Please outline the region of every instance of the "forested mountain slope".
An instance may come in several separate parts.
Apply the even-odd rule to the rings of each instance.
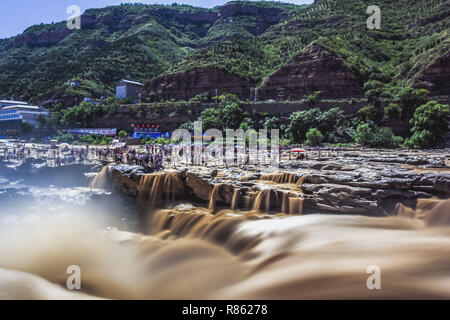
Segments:
[[[99,98],[113,95],[115,82],[123,77],[146,83],[145,96],[150,101],[170,98],[188,99],[200,93],[215,94],[217,88],[233,92],[248,99],[256,86],[264,99],[296,99],[317,89],[323,91],[324,96],[337,97],[352,95],[359,96],[374,90],[380,95],[389,96],[404,84],[427,88],[436,95],[449,94],[449,24],[450,2],[442,0],[381,0],[377,2],[381,9],[381,30],[368,30],[366,9],[373,2],[364,0],[323,0],[306,7],[272,2],[231,2],[221,7],[206,9],[180,5],[171,6],[131,4],[88,10],[82,15],[82,30],[68,30],[65,22],[30,27],[19,36],[0,40],[0,97],[26,100],[51,106],[60,101],[65,107],[75,104],[85,97]],[[334,78],[325,86],[324,78],[334,77],[333,72],[325,74],[320,70],[330,70],[318,56],[329,56],[341,66],[337,73],[345,72],[347,76]],[[303,56],[309,63],[304,68],[317,71],[304,81],[293,81],[301,75],[282,72],[288,69],[304,70],[298,64]],[[338,88],[346,85],[348,80],[353,89],[346,91]],[[78,87],[69,86],[72,81],[79,83]],[[239,88],[229,87],[234,82]]]

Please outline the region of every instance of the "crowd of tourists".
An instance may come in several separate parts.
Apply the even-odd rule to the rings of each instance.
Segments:
[[[247,165],[252,163],[256,156],[247,149],[240,146],[234,146],[234,152],[227,155],[227,149],[216,147],[203,145],[200,147],[192,145],[189,154],[188,149],[182,148],[174,144],[164,145],[128,146],[124,145],[120,146],[77,146],[66,144],[57,145],[17,144],[11,144],[0,146],[0,156],[5,160],[20,160],[29,157],[40,158],[57,166],[69,164],[101,161],[118,164],[139,165],[146,167],[157,168],[163,168],[165,161],[167,165],[198,165],[205,166],[225,164],[225,165],[231,161],[240,165]],[[261,163],[269,163],[274,160],[270,148],[264,152],[258,152],[257,157]],[[276,156],[280,158],[281,148]]]

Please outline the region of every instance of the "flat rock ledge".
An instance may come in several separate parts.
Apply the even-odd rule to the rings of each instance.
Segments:
[[[396,203],[402,203],[414,207],[417,199],[434,197],[445,199],[450,196],[450,169],[446,163],[447,155],[434,153],[406,154],[381,154],[377,153],[351,154],[341,153],[340,155],[328,156],[307,161],[282,161],[278,169],[264,167],[259,170],[254,166],[223,168],[203,167],[189,167],[157,173],[162,174],[175,171],[184,185],[183,190],[176,195],[176,199],[208,203],[214,186],[218,185],[216,200],[219,206],[230,206],[236,189],[239,195],[238,208],[249,209],[248,199],[253,199],[260,191],[269,189],[272,198],[271,211],[280,211],[283,196],[304,198],[304,213],[311,212],[358,214],[381,216],[394,214]],[[136,198],[139,198],[139,186],[144,175],[144,168],[139,166],[117,165],[109,165],[107,174],[111,179],[112,188],[119,193]],[[163,185],[162,195],[167,191]],[[300,185],[296,184],[300,180]]]

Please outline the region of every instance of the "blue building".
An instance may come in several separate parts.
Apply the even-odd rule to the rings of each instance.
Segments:
[[[41,107],[25,105],[21,104],[22,105],[14,105],[2,107],[0,110],[0,134],[20,134],[24,122],[33,127],[37,126],[38,122],[40,116],[49,117],[49,112],[45,109]]]

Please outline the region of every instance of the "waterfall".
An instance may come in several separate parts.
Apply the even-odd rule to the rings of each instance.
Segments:
[[[240,200],[240,188],[238,188],[234,189],[231,205],[231,210],[237,210],[239,206]]]
[[[163,173],[158,173],[143,175],[140,182],[138,189],[139,195],[139,199],[142,200],[148,199],[149,204],[153,208],[163,200],[170,201],[175,201],[177,195],[183,192],[184,186],[183,182],[181,181],[180,172],[161,172]]]
[[[107,177],[108,170],[108,166],[104,166],[97,174],[92,181],[91,180],[90,187],[93,189],[102,189],[106,188],[107,181],[108,175]]]
[[[397,204],[395,210],[395,214],[399,216],[404,217],[415,219],[420,219],[425,221],[428,226],[450,225],[450,200],[445,201],[437,199],[431,198],[433,199],[418,199],[415,209],[410,208],[400,203]]]
[[[284,192],[282,198],[281,213],[288,213],[288,208],[289,194],[288,192]]]
[[[278,202],[278,196],[277,192],[273,189],[263,189],[265,190],[260,190],[255,199],[253,203],[253,210],[260,211],[270,212],[270,209],[272,205],[272,194],[274,194],[276,199],[276,202]]]
[[[255,198],[258,193],[259,192],[252,191],[248,191],[243,198],[244,198],[244,206],[246,210],[250,210],[252,208],[254,201]]]
[[[296,183],[297,188],[301,191],[302,191],[302,188],[303,184],[305,181],[307,177],[307,175],[304,175],[300,177]]]
[[[219,185],[214,185],[214,186],[211,192],[210,197],[208,209],[214,212],[216,208],[216,201],[218,196],[219,188],[220,190],[220,185],[218,184]]]
[[[290,196],[289,192],[284,192],[282,196],[281,213],[288,214],[300,214],[300,216],[303,212],[303,202],[304,200],[302,195],[298,196]]]
[[[298,178],[296,174],[290,173],[277,173],[273,174],[266,174],[261,176],[260,180],[272,181],[273,182],[280,184],[292,184],[296,183]]]
[[[289,197],[289,213],[292,214],[297,214],[301,215],[303,212],[303,198],[301,197]]]
[[[234,231],[238,224],[248,219],[255,220],[263,219],[264,215],[255,214],[251,216],[229,214],[229,211],[224,210],[216,214],[205,208],[180,205],[171,209],[155,210],[149,217],[148,230],[149,234],[159,239],[178,238],[184,237],[189,238],[198,238],[210,241],[214,243],[222,245],[231,251],[236,254],[242,252],[252,249],[260,241],[258,237],[232,237]]]

